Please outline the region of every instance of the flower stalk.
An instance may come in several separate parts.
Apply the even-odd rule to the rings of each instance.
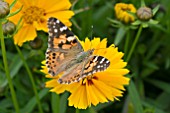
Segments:
[[[140,25],[140,26],[137,33],[134,41],[131,48],[126,60],[127,63],[130,59],[134,50],[139,39],[140,35],[142,31],[142,25]]]
[[[80,110],[78,109],[77,108],[75,113],[80,113]]]
[[[142,26],[141,24],[138,30],[137,34],[133,43],[130,50],[126,60],[124,61],[128,62],[130,59],[134,50],[139,39],[140,35],[142,31]]]
[[[125,55],[124,58],[126,58],[126,54],[127,54],[130,40],[130,30],[128,29],[126,36],[125,44],[124,51]]]
[[[34,82],[33,76],[29,68],[29,66],[28,66],[22,53],[18,46],[17,45],[15,46],[23,62],[27,72],[31,81],[31,82],[33,89],[33,90],[35,94],[36,100],[38,105],[39,113],[43,113],[42,106],[41,108],[41,103],[39,98],[38,93],[36,89],[35,80]]]
[[[16,95],[13,84],[12,83],[12,78],[11,80],[9,69],[7,60],[6,51],[4,39],[3,31],[2,26],[2,22],[0,22],[0,33],[1,45],[2,53],[3,61],[5,69],[5,71],[8,82],[11,93],[12,99],[16,113],[20,113],[18,102],[17,100]]]

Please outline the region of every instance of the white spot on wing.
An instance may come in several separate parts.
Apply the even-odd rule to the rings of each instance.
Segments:
[[[96,73],[96,71],[95,69],[92,73],[94,73],[92,74]]]
[[[57,33],[59,31],[56,29],[54,29],[54,32]]]
[[[88,73],[88,75],[92,75],[92,73]]]
[[[97,68],[100,68],[100,65],[98,65]]]
[[[102,58],[102,61],[101,59],[100,64],[102,64],[105,59],[106,58]]]
[[[49,36],[52,36],[53,34],[49,32]]]
[[[67,29],[67,27],[65,26],[61,27],[60,30],[61,32]]]
[[[111,61],[107,60],[106,63],[109,63]]]
[[[75,39],[75,37],[73,36],[68,37],[67,39],[69,42]]]
[[[56,20],[56,23],[60,23],[60,21],[58,20]]]
[[[96,62],[98,58],[97,56],[93,61]]]

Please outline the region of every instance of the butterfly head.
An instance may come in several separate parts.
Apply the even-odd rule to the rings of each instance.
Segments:
[[[94,49],[91,49],[87,51],[88,56],[92,55],[94,51]]]

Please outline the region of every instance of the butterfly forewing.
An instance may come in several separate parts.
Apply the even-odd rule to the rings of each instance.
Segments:
[[[81,46],[73,32],[71,32],[67,26],[66,26],[61,22],[57,19],[52,17],[50,19],[49,17],[48,24],[49,33],[48,44],[48,48],[52,49],[56,49],[56,48],[60,49],[69,50],[73,48],[74,47],[78,47],[75,49],[80,49],[81,51],[82,47],[83,46]]]
[[[75,35],[69,30],[67,26],[66,26],[61,22],[57,19],[52,17],[50,19],[49,17],[48,24],[49,33],[48,42],[48,47],[46,53],[46,65],[48,69],[48,73],[52,75],[53,76],[58,74],[61,72],[66,70],[66,66],[72,58],[73,60],[76,54],[82,51],[83,51],[81,44],[78,41]]]

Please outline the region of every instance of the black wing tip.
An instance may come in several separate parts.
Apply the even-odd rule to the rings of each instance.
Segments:
[[[48,22],[58,20],[58,19],[54,17],[50,17],[49,19],[48,17]]]

